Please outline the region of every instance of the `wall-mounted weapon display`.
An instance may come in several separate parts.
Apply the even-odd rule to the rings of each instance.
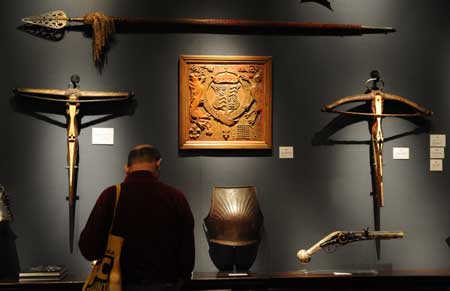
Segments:
[[[350,115],[365,116],[370,118],[369,123],[371,142],[371,167],[373,186],[372,194],[378,207],[384,207],[383,175],[382,171],[383,165],[383,147],[384,139],[382,125],[382,119],[385,117],[407,117],[428,116],[432,115],[432,111],[404,97],[383,92],[384,81],[379,78],[379,73],[374,71],[374,76],[365,82],[369,93],[344,97],[332,103],[322,107],[320,111],[327,112],[331,112]],[[360,110],[356,111],[346,110],[341,110],[337,109],[340,105],[364,101],[371,111],[365,112]],[[385,105],[388,101],[400,104],[400,112],[385,112]],[[373,82],[373,86],[369,87],[370,82]],[[379,83],[382,87],[377,87]]]
[[[312,256],[316,253],[322,249],[326,251],[328,247],[332,250],[339,246],[343,246],[347,244],[360,241],[381,239],[385,240],[392,239],[399,239],[404,237],[404,233],[401,231],[370,231],[367,229],[360,231],[335,231],[329,234],[322,239],[307,250],[302,249],[297,252],[297,256],[301,263],[305,264],[310,262]]]
[[[370,194],[373,200],[373,208],[374,230],[377,231],[381,230],[381,208],[384,204],[383,169],[383,144],[401,137],[430,131],[430,121],[425,117],[432,114],[431,110],[425,108],[412,101],[400,96],[383,92],[384,83],[381,79],[378,71],[372,71],[370,74],[370,79],[366,81],[367,91],[363,94],[345,97],[321,108],[325,112],[334,112],[339,114],[314,136],[312,143],[318,145],[355,144],[368,146],[370,151],[369,158],[370,156],[371,189]],[[330,137],[340,130],[348,126],[358,122],[367,122],[368,124],[370,138],[367,140],[335,140]],[[382,120],[386,117],[396,117],[417,125],[414,129],[394,135],[384,136],[382,125]],[[377,239],[375,241],[378,259],[381,255],[381,241]]]
[[[10,205],[10,201],[8,195],[4,186],[0,184],[0,260],[0,281],[17,281],[19,277],[20,268],[15,241],[17,237],[15,233],[12,230],[10,224],[13,220],[13,216]]]
[[[257,252],[261,238],[261,231],[263,223],[263,217],[256,195],[256,187],[252,186],[246,186],[242,187],[214,187],[212,195],[210,212],[204,220],[204,230],[208,240],[210,257],[217,268],[222,271],[248,271],[256,258]]]
[[[100,68],[104,65],[105,52],[111,37],[115,32],[144,31],[156,32],[160,31],[167,32],[190,32],[213,33],[252,34],[278,34],[301,35],[356,35],[394,32],[395,28],[362,25],[358,24],[343,24],[309,23],[293,21],[240,20],[236,19],[207,19],[185,18],[156,18],[108,16],[100,12],[91,12],[82,17],[70,17],[62,10],[45,13],[38,16],[25,17],[21,20],[28,25],[19,29],[51,40],[60,40],[64,35],[64,30],[80,30],[91,29],[93,41],[93,56],[94,64]],[[70,23],[78,23],[73,25]]]
[[[125,101],[129,100],[134,94],[130,92],[115,92],[93,91],[81,91],[78,84],[80,80],[79,76],[73,75],[68,89],[64,90],[54,89],[20,88],[16,88],[13,90],[16,96],[48,102],[65,103],[66,107],[67,144],[68,190],[69,214],[69,231],[70,251],[73,252],[73,239],[76,196],[76,187],[78,163],[78,146],[79,124],[79,115],[82,104],[93,103],[97,104],[101,103]]]

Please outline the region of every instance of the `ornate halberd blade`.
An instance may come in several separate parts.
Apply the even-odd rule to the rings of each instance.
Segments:
[[[48,28],[57,29],[62,29],[66,27],[68,23],[68,18],[64,11],[58,10],[57,11],[53,11],[42,14],[38,16],[34,16],[26,17],[22,19],[23,22],[35,25],[43,26]]]

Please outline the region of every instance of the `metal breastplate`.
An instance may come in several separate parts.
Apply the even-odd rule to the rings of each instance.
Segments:
[[[11,221],[12,219],[11,213],[9,207],[9,202],[7,194],[4,187],[1,184],[0,187],[0,222],[5,221]]]
[[[259,207],[256,195],[256,188],[252,186],[247,187],[215,187],[212,194],[211,208],[209,214],[204,220],[209,241],[214,243],[231,246],[243,246],[253,244],[260,241],[260,230],[263,220],[263,216]]]

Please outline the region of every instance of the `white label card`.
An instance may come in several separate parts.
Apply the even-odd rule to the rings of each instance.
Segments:
[[[446,145],[446,135],[444,134],[430,134],[430,147],[445,147]]]
[[[445,157],[444,147],[431,147],[430,150],[430,158],[433,159],[444,159]]]
[[[393,159],[398,159],[405,160],[410,158],[410,154],[409,147],[394,147],[393,150]]]
[[[114,128],[92,128],[92,144],[105,145],[113,145],[114,143]]]
[[[443,160],[441,159],[430,159],[430,171],[443,171]]]
[[[242,272],[238,273],[228,273],[228,276],[231,277],[242,277],[249,276],[249,274],[247,273]]]
[[[279,149],[279,158],[282,159],[293,159],[294,157],[294,150],[293,146],[280,146]]]

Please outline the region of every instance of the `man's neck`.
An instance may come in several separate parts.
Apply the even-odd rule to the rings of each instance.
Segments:
[[[154,177],[158,178],[159,176],[159,166],[155,163],[136,163],[138,164],[134,164],[125,168],[126,172],[127,176],[128,175],[134,172],[141,171],[147,171],[151,173]]]

